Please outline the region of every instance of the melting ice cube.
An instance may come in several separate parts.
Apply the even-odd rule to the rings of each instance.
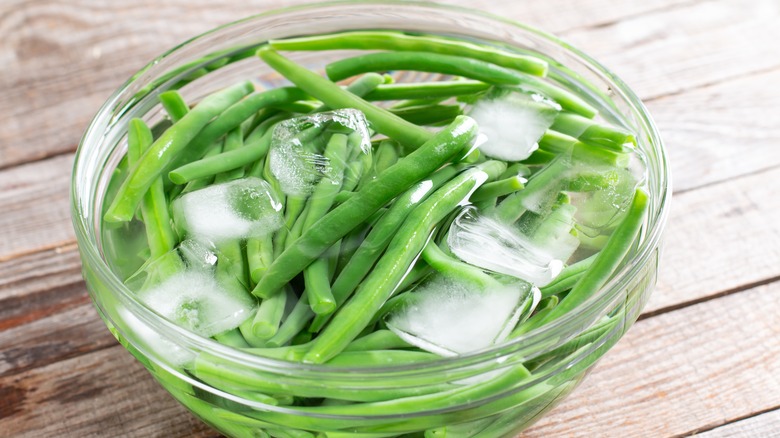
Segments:
[[[538,95],[533,95],[517,92],[511,92],[503,96],[493,99],[485,99],[478,101],[469,115],[478,122],[480,133],[486,135],[486,141],[478,147],[487,156],[509,161],[519,161],[528,157],[532,152],[538,148],[538,141],[552,124],[560,108],[550,101],[542,98]]]
[[[478,267],[522,279],[539,287],[546,285],[559,274],[563,267],[563,261],[554,256],[552,252],[512,226],[482,214],[473,208],[467,208],[454,220],[449,229],[448,242],[451,251],[463,261]]]
[[[282,204],[266,181],[253,177],[249,177],[214,185],[184,195],[173,202],[174,219],[178,228],[183,229],[188,236],[216,243],[227,240],[262,236],[279,228],[283,223]]]
[[[571,203],[577,207],[575,218],[579,230],[592,237],[602,233],[606,229],[618,223],[621,218],[628,208],[637,187],[646,180],[646,169],[643,157],[638,151],[630,151],[628,155],[627,166],[619,168],[610,167],[603,165],[592,165],[584,169],[579,169],[583,173],[589,172],[605,176],[603,185],[596,190],[570,192]]]
[[[366,119],[361,111],[353,109],[342,109],[334,111],[320,113],[289,119],[277,124],[274,129],[268,157],[270,170],[277,179],[283,192],[288,195],[305,196],[310,194],[320,178],[331,178],[331,165],[322,153],[327,139],[326,130],[345,131],[354,137],[353,141],[359,142],[359,148],[363,154],[370,154],[371,149],[370,136]]]
[[[137,293],[138,299],[167,319],[201,336],[208,337],[237,327],[250,316],[255,302],[246,291],[221,284],[208,272],[191,269],[174,274],[160,283]]]
[[[452,356],[480,350],[503,341],[515,326],[521,314],[528,295],[533,293],[529,284],[521,282],[500,287],[484,289],[472,283],[442,275],[436,275],[408,293],[415,294],[409,304],[391,313],[386,319],[387,327],[409,343],[427,351],[444,356]]]

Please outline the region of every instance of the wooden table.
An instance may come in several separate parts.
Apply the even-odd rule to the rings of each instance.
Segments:
[[[780,3],[776,0],[592,0],[576,2],[568,0],[458,1],[555,32],[612,68],[645,100],[666,140],[673,170],[675,192],[658,287],[640,321],[597,367],[583,385],[528,432],[526,437],[679,436],[700,432],[704,436],[780,436],[780,226],[777,221],[780,178]],[[174,0],[161,7],[155,2],[4,0],[0,6],[0,436],[212,436],[216,435],[175,403],[110,335],[92,307],[85,290],[69,215],[68,187],[74,149],[90,118],[110,93],[153,56],[192,35],[244,16],[298,1],[236,1],[218,6],[207,0]]]

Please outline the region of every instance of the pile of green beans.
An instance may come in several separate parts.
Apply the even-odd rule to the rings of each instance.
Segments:
[[[120,164],[118,189],[106,206],[103,219],[109,229],[139,229],[131,224],[143,224],[145,247],[136,260],[141,270],[155,266],[155,282],[186,269],[186,263],[171,255],[188,234],[173,225],[171,205],[180,196],[209,186],[248,177],[264,179],[282,202],[283,227],[265,235],[216,244],[218,280],[234,282],[258,304],[239,327],[213,336],[217,342],[265,358],[335,367],[365,368],[437,362],[439,356],[412,346],[386,327],[381,316],[407,301],[415,286],[435,274],[456,276],[484,287],[500,286],[503,277],[460,261],[446,249],[446,232],[453,217],[468,203],[506,223],[529,224],[543,220],[525,209],[523,201],[539,191],[546,179],[560,178],[563,155],[620,167],[637,142],[630,130],[603,121],[593,103],[545,78],[549,67],[544,60],[491,46],[432,35],[415,35],[386,31],[359,31],[271,41],[257,49],[258,59],[291,82],[292,86],[260,91],[247,81],[216,92],[193,104],[173,89],[158,96],[168,119],[151,128],[141,119],[132,119],[128,128],[126,159]],[[278,413],[240,407],[235,403],[214,407],[190,392],[177,397],[191,409],[228,433],[242,435],[254,429],[275,437],[376,437],[499,436],[512,422],[492,415],[503,410],[520,416],[523,404],[546,394],[541,386],[519,390],[536,372],[590,345],[606,345],[621,314],[609,314],[592,328],[541,357],[507,362],[506,372],[490,379],[454,384],[453,379],[365,391],[324,385],[308,387],[289,385],[266,372],[235,368],[215,355],[202,354],[184,366],[189,376],[223,391],[262,404],[291,407],[310,414],[355,416],[412,415],[376,430],[331,418],[308,417],[296,423]],[[552,282],[541,288],[541,302],[512,328],[510,340],[567,315],[600,290],[625,261],[641,232],[647,209],[647,195],[641,187],[634,192],[620,221],[600,236],[586,238],[576,258]],[[471,104],[498,90],[537,93],[559,104],[561,111],[539,141],[539,149],[523,162],[507,162],[484,156],[475,145],[480,126],[466,114]],[[311,195],[285,195],[269,167],[269,150],[274,147],[274,128],[284,120],[341,109],[362,111],[373,134],[371,155],[361,150],[355,131],[312,129],[297,134],[303,144],[319,142],[336,178],[316,184]],[[373,52],[330,62],[325,68],[326,78],[278,53],[287,50],[372,50]],[[398,70],[441,73],[441,82],[395,83],[392,74]],[[413,419],[413,414],[482,401],[458,416],[444,413]],[[569,188],[585,192],[608,183],[587,175],[571,181]],[[590,363],[583,363],[565,373],[570,379],[585,370]],[[554,202],[563,205],[570,201],[562,194]],[[515,388],[505,399],[497,396]]]

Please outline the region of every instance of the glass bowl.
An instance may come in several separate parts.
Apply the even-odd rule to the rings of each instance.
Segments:
[[[656,282],[660,245],[671,195],[669,168],[659,135],[644,105],[622,81],[588,56],[555,37],[521,24],[488,14],[453,7],[413,2],[341,2],[304,6],[265,13],[212,30],[164,53],[137,73],[107,100],[88,128],[77,151],[72,182],[72,216],[82,260],[84,277],[95,306],[111,332],[179,402],[212,427],[229,436],[322,437],[508,437],[527,427],[568,394],[637,319]],[[184,330],[145,307],[121,281],[122,265],[109,266],[106,255],[113,250],[100,220],[112,176],[126,149],[128,121],[139,116],[151,124],[164,119],[157,95],[166,90],[176,88],[191,102],[238,80],[252,78],[261,87],[276,87],[284,82],[253,56],[256,48],[269,39],[362,29],[388,29],[439,34],[484,42],[518,52],[530,52],[550,62],[549,79],[574,92],[599,109],[602,118],[635,131],[638,148],[645,154],[648,173],[649,211],[636,245],[610,282],[570,314],[486,351],[420,364],[364,369],[301,364],[265,358],[236,350]],[[373,400],[377,394],[399,393],[399,398],[377,403],[346,403],[339,409],[322,409],[284,404],[296,397],[323,397],[333,393],[349,393],[352,400]],[[297,52],[291,58],[319,72],[328,60],[328,52]],[[273,400],[256,396],[242,388],[248,381],[277,392]],[[442,386],[459,388],[455,391],[439,392]],[[611,324],[599,323],[606,314]]]

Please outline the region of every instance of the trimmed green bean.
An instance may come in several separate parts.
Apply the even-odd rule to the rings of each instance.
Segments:
[[[127,178],[122,184],[104,216],[104,220],[108,222],[116,222],[129,221],[132,217],[135,209],[141,201],[146,192],[179,152],[188,145],[209,122],[213,118],[223,112],[233,104],[251,92],[253,86],[248,81],[213,94],[205,98],[191,111],[160,136],[150,147],[131,170]]]
[[[453,166],[447,166],[433,174],[430,179],[423,180],[396,198],[389,210],[379,220],[363,240],[355,253],[341,271],[333,284],[332,292],[338,306],[342,305],[365,277],[402,225],[405,219],[413,209],[451,178],[456,175],[457,171]],[[326,316],[317,316],[309,331],[317,332],[331,318]]]
[[[561,302],[542,320],[538,321],[537,326],[553,320],[571,311],[600,289],[608,280],[623,260],[633,245],[644,222],[648,206],[648,195],[643,191],[637,188],[630,206],[625,217],[610,236],[605,246],[601,250],[593,261],[591,265],[583,276]]]
[[[390,200],[456,156],[476,136],[476,123],[469,117],[459,116],[450,126],[435,134],[430,140],[386,170],[375,179],[369,182],[353,197],[337,207],[324,216],[276,259],[252,292],[257,296],[269,296],[275,293],[324,251],[365,220]]]
[[[264,48],[258,51],[258,55],[270,66],[300,88],[330,107],[335,109],[346,108],[354,108],[363,112],[368,120],[377,131],[399,141],[406,146],[412,148],[419,147],[431,138],[432,134],[425,129],[405,121],[386,110],[376,106],[353,94],[324,78],[283,57],[274,51]]]
[[[443,122],[450,122],[457,116],[463,114],[460,105],[447,105],[433,104],[435,105],[415,106],[389,110],[394,114],[409,122],[419,125],[434,125]]]
[[[314,340],[311,348],[304,358],[305,362],[322,363],[338,354],[366,327],[373,315],[392,294],[407,272],[413,261],[423,249],[434,226],[454,209],[491,175],[498,176],[506,167],[496,162],[486,162],[466,171],[448,182],[412,211],[397,234],[391,241],[380,262],[361,284],[352,297],[338,312],[318,337]]]
[[[474,203],[493,198],[497,198],[503,196],[516,192],[524,188],[525,179],[518,176],[513,176],[508,178],[488,183],[477,189],[470,199]]]
[[[369,101],[395,100],[414,99],[432,99],[453,97],[457,96],[470,95],[483,92],[489,89],[491,85],[483,82],[471,80],[458,80],[454,81],[446,81],[427,83],[403,83],[380,85],[373,91],[365,95],[365,99]]]
[[[333,62],[326,66],[327,76],[333,81],[339,81],[362,73],[401,70],[421,71],[454,75],[476,80],[495,85],[514,86],[543,94],[559,103],[563,108],[589,118],[594,117],[598,112],[595,108],[574,93],[542,80],[537,77],[509,69],[484,61],[445,54],[438,54],[422,52],[380,52],[353,57]]]
[[[288,297],[291,293],[280,293],[266,299],[262,300],[254,317],[252,324],[252,332],[256,338],[266,341],[274,336],[278,331]]]
[[[539,76],[545,76],[547,72],[547,63],[536,57],[506,52],[496,48],[433,35],[415,36],[393,31],[353,31],[341,33],[270,41],[270,45],[276,50],[331,50],[354,49],[379,50],[412,51],[451,54],[477,59]]]
[[[164,92],[159,95],[160,102],[174,123],[180,120],[191,110],[177,90],[170,90]]]

